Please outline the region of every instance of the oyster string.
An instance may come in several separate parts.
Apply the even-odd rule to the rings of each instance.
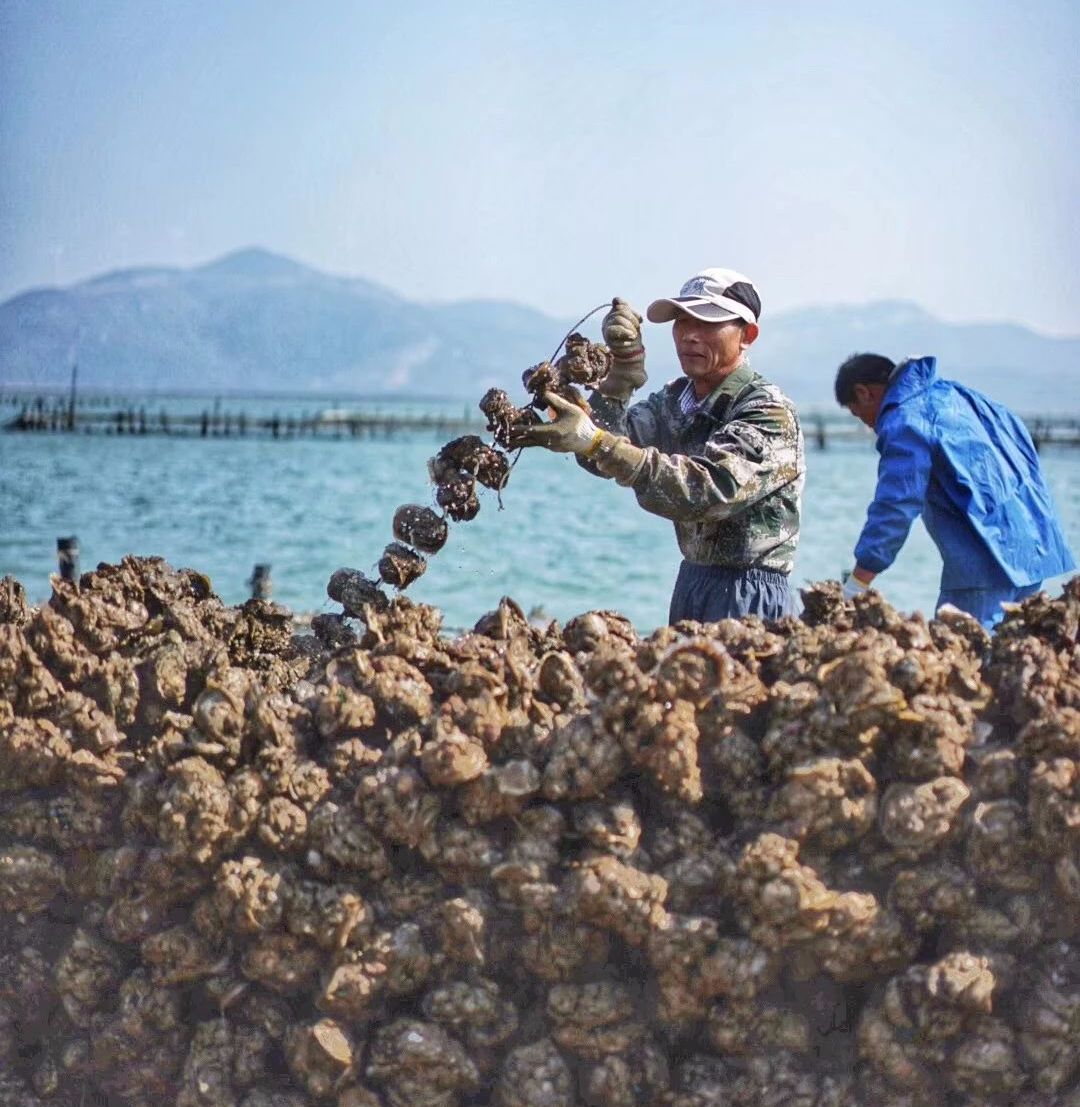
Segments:
[[[549,359],[549,362],[554,362],[567,339],[585,322],[600,311],[610,307],[610,301],[605,301],[588,312],[571,327],[565,334]]]
[[[600,311],[610,306],[609,302],[605,301],[592,309],[580,318],[563,336],[548,362],[554,362],[567,339],[585,322]],[[509,479],[510,472],[512,472],[523,452],[523,447],[517,451],[510,463],[506,477],[498,490],[498,498],[499,510],[503,510],[501,491]]]

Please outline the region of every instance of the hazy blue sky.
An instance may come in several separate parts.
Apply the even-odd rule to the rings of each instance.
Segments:
[[[65,283],[107,268],[149,263],[193,264],[253,243],[332,271],[365,276],[420,298],[498,297],[571,317],[618,293],[640,302],[672,290],[698,267],[717,263],[743,269],[759,283],[766,310],[819,302],[894,297],[913,298],[946,319],[1010,319],[1056,333],[1080,333],[1080,5],[1074,0],[955,0],[767,2],[451,3],[235,0],[0,0],[0,297],[31,284]]]

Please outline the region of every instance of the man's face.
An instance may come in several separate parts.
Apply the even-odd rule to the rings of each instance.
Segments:
[[[849,412],[871,429],[874,429],[881,406],[885,390],[882,385],[874,385],[856,384],[853,389],[854,395],[852,402],[846,405]]]
[[[696,384],[710,390],[718,385],[737,365],[742,355],[744,344],[749,345],[757,335],[757,326],[737,320],[716,323],[704,322],[681,312],[673,322],[673,337],[677,354],[683,373]]]

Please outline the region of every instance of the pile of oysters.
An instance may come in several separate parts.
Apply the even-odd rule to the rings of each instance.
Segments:
[[[599,610],[538,629],[510,599],[458,637],[444,635],[439,611],[341,577],[334,584],[358,619],[298,634],[289,612],[264,599],[226,608],[200,573],[134,557],[54,586],[49,602],[34,609],[11,577],[0,588],[0,1104],[24,1107],[304,1107],[721,1107],[1078,1106],[1080,1084],[1080,577],[1054,599],[1040,593],[1011,610],[992,638],[959,611],[905,617],[872,592],[846,603],[832,583],[807,589],[803,619],[679,624],[642,636],[619,614]],[[423,513],[400,520],[409,550],[432,545],[440,532]],[[386,571],[408,575],[407,554]]]

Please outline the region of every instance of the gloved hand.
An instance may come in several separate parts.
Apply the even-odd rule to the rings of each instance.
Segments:
[[[511,432],[510,447],[542,446],[555,452],[591,456],[598,446],[605,432],[596,426],[582,408],[553,393],[545,393],[544,400],[557,414],[551,422],[532,425]]]
[[[853,573],[849,571],[842,575],[842,595],[844,600],[851,600],[869,589],[869,585],[858,579]]]
[[[642,317],[624,300],[615,297],[612,302],[612,309],[605,315],[601,326],[603,339],[613,355],[613,366],[597,386],[601,394],[617,400],[628,400],[634,391],[645,383],[647,378],[645,370],[645,352],[641,339],[641,329]]]

